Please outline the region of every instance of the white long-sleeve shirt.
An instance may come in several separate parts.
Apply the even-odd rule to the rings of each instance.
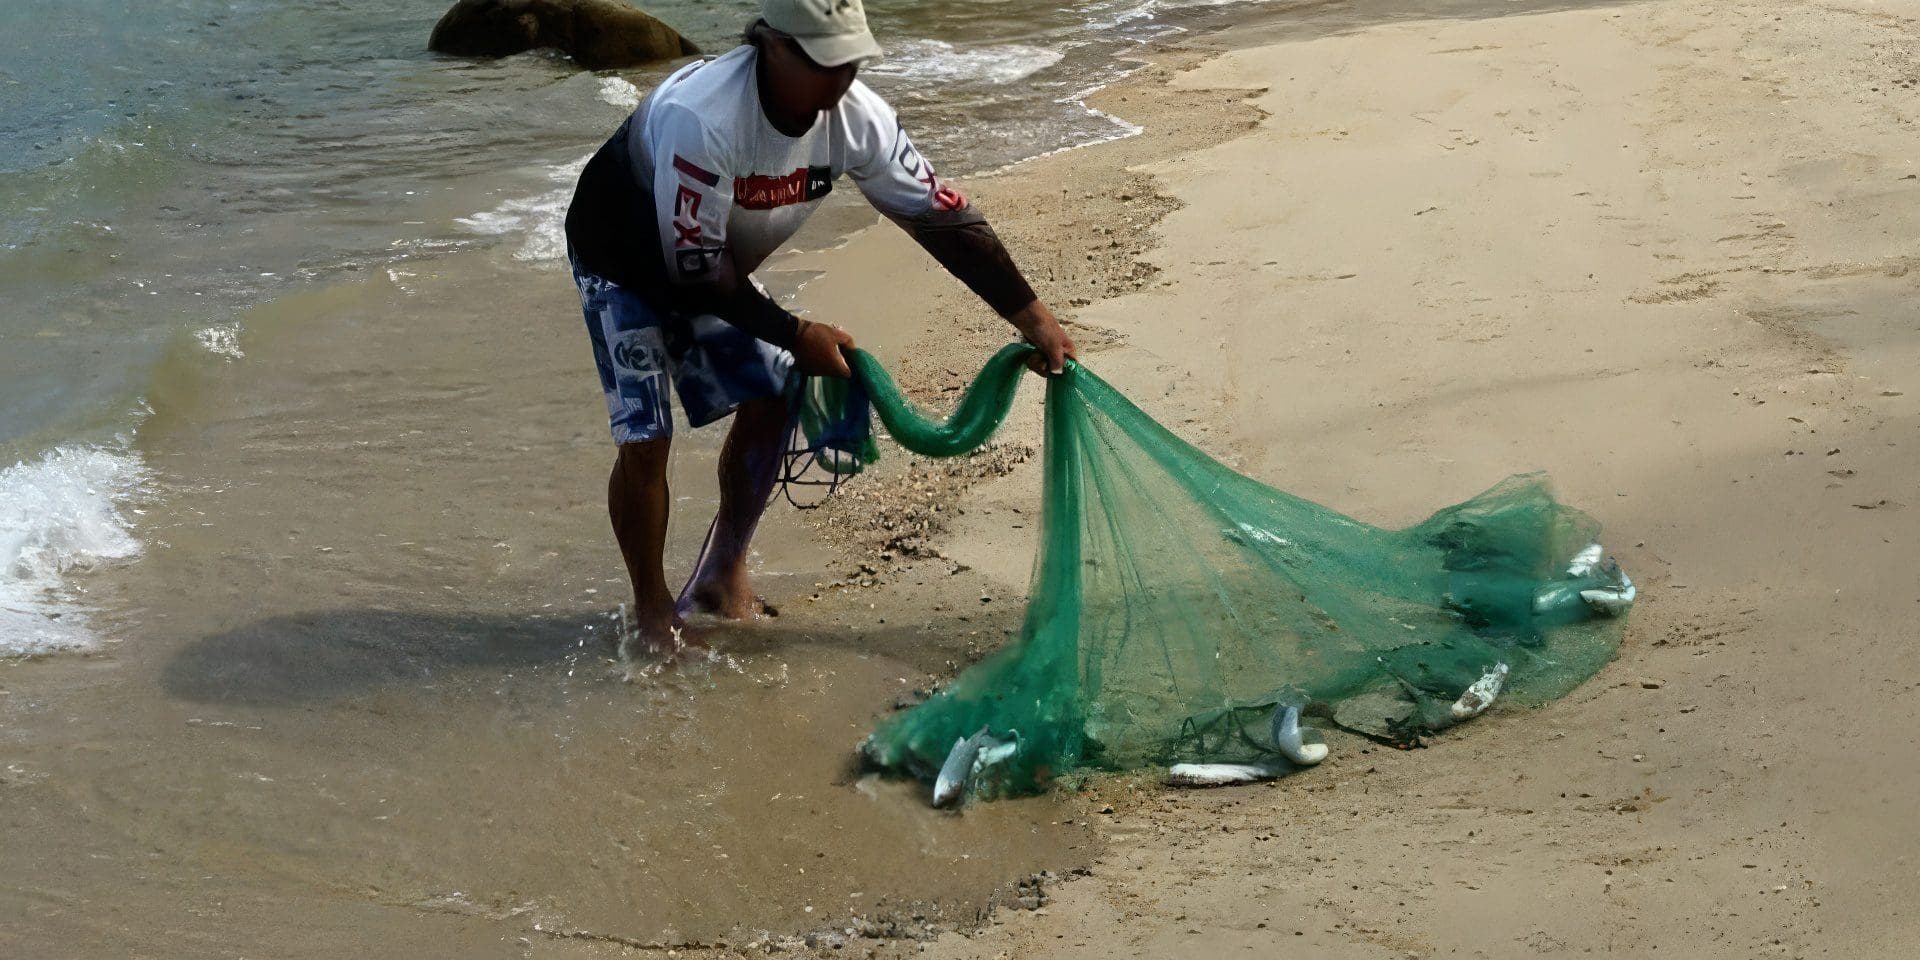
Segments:
[[[755,49],[744,46],[712,61],[691,64],[672,74],[636,111],[627,142],[636,181],[652,192],[663,252],[675,281],[695,280],[722,246],[731,247],[736,268],[749,273],[796,232],[843,174],[851,178],[873,206],[894,218],[911,220],[932,210],[964,207],[965,200],[943,186],[884,100],[857,79],[835,108],[825,113],[800,137],[789,137],[771,126],[758,99]]]
[[[873,207],[905,227],[944,264],[1004,315],[1032,301],[1032,292],[986,224],[963,196],[938,178],[885,101],[857,79],[833,110],[822,112],[806,132],[793,138],[772,127],[759,100],[756,49],[743,46],[712,60],[692,63],[674,72],[650,94],[584,169],[566,222],[570,251],[589,270],[651,297],[708,280],[723,251],[731,251],[734,268],[743,278],[794,235],[843,174],[853,181]],[[742,306],[730,319],[744,324],[762,315],[751,329],[765,336],[765,313],[781,311],[769,302]]]

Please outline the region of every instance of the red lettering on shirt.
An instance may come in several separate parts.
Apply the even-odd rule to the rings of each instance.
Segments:
[[[826,166],[798,167],[790,173],[778,176],[756,175],[736,178],[734,182],[734,204],[742,209],[765,210],[821,199],[831,191],[832,169]]]
[[[734,182],[735,205],[744,209],[755,210],[766,210],[806,201],[808,170],[803,167],[783,176],[756,175],[736,178]]]
[[[702,231],[697,219],[702,197],[698,192],[680,184],[675,195],[673,224],[676,234],[675,247],[699,246],[702,238]]]
[[[938,179],[932,164],[924,158],[901,133],[900,138],[901,145],[897,157],[898,164],[914,180],[927,188],[934,209],[943,212],[948,212],[963,209],[968,205],[964,196]]]

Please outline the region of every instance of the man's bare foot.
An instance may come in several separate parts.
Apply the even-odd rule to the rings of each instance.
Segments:
[[[733,578],[716,578],[697,585],[691,594],[695,609],[733,620],[749,620],[761,617],[778,617],[778,609],[753,592],[744,574]]]

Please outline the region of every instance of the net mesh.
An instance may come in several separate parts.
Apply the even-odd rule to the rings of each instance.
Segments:
[[[1408,740],[1451,724],[1453,701],[1498,663],[1511,668],[1501,700],[1533,704],[1565,694],[1604,665],[1618,644],[1620,620],[1600,615],[1579,593],[1624,583],[1606,564],[1568,565],[1597,539],[1597,525],[1584,514],[1555,502],[1542,475],[1516,476],[1407,530],[1383,530],[1243,477],[1170,433],[1083,366],[1046,381],[1043,527],[1023,628],[1017,637],[920,705],[885,718],[862,747],[870,763],[932,780],[959,740],[981,731],[1018,745],[1012,756],[979,772],[970,790],[984,797],[1033,792],[1067,771],[1192,762],[1274,762],[1269,720],[1276,704],[1294,704],[1343,728],[1381,739]],[[953,456],[983,445],[1005,416],[1030,348],[1013,345],[992,358],[945,422],[918,413],[870,354],[852,355],[861,392],[900,445],[926,456]]]

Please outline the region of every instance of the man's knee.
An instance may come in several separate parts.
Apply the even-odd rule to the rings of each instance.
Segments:
[[[665,478],[670,442],[667,437],[651,440],[622,443],[617,446],[616,472],[623,473],[630,482],[650,483]]]

